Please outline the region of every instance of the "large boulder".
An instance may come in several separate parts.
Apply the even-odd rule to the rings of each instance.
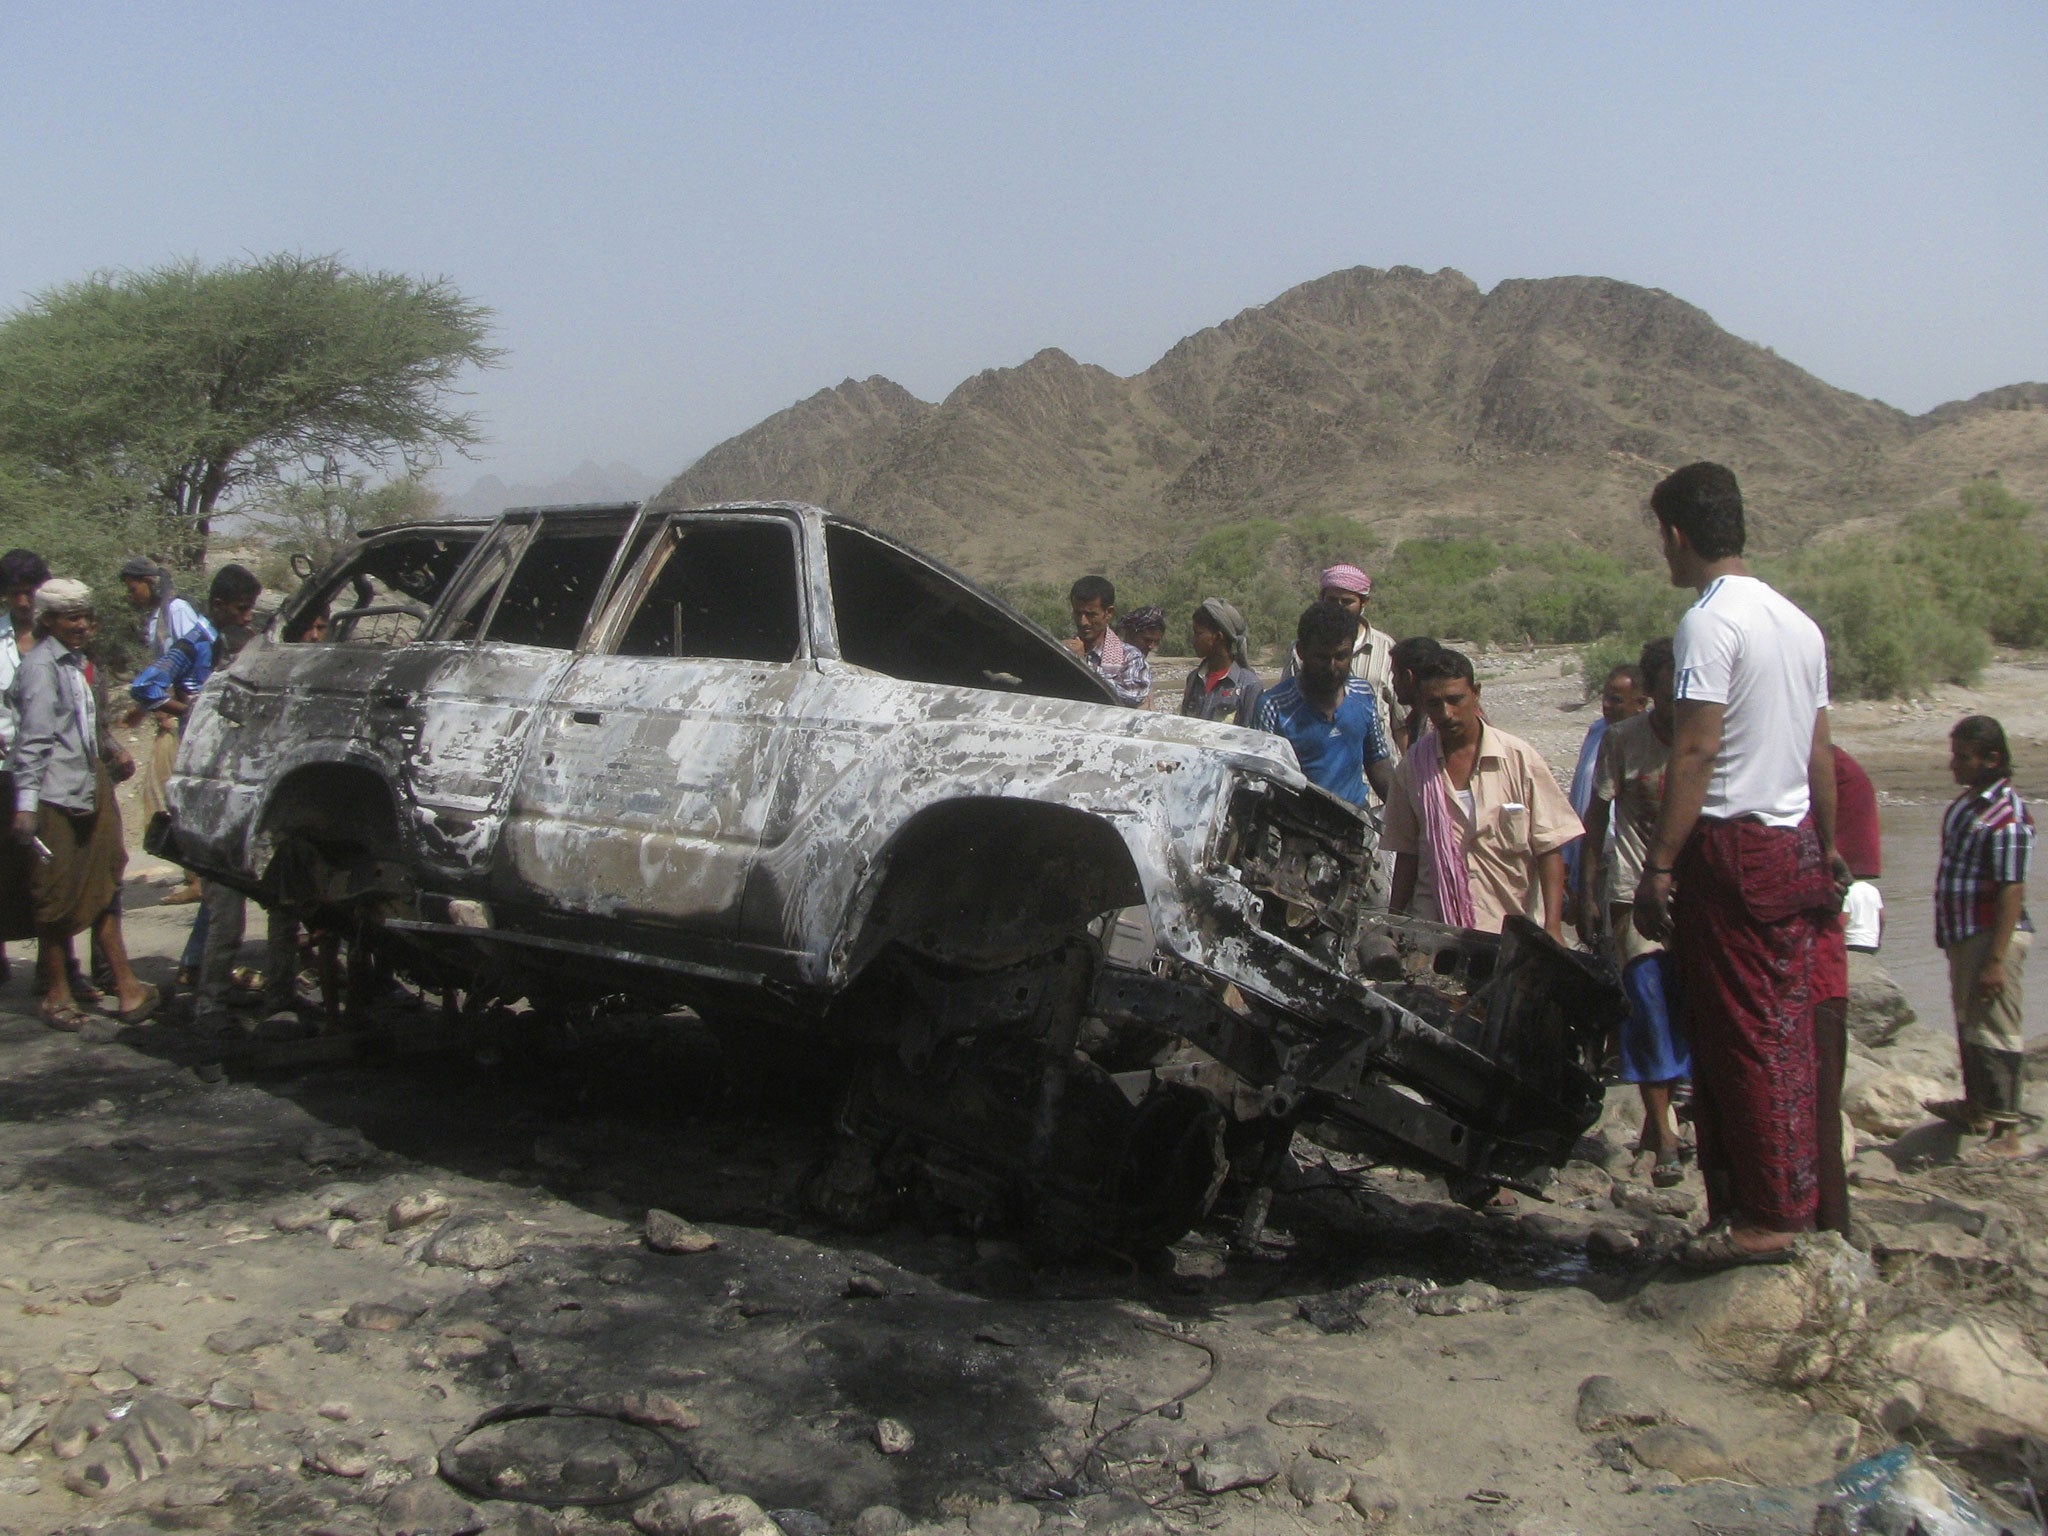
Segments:
[[[1660,1279],[1645,1287],[1635,1303],[1640,1313],[1685,1331],[1706,1352],[1773,1375],[1802,1362],[1805,1369],[1815,1343],[1838,1338],[1863,1322],[1868,1291],[1877,1281],[1870,1259],[1832,1232],[1802,1236],[1789,1263],[1743,1266],[1703,1275]]]
[[[1941,1083],[1913,1073],[1880,1070],[1845,1088],[1843,1112],[1854,1126],[1867,1133],[1890,1141],[1931,1118],[1923,1107],[1924,1101],[1945,1097]]]
[[[1915,1022],[1916,1014],[1902,989],[1877,962],[1874,956],[1852,951],[1849,955],[1848,1027],[1852,1035],[1866,1046],[1881,1047],[1892,1041],[1901,1031]]]
[[[1899,1330],[1882,1342],[1881,1362],[1895,1375],[1918,1384],[1926,1396],[1921,1420],[1955,1440],[1995,1447],[2022,1435],[2048,1441],[2048,1367],[2032,1354],[2020,1332],[2006,1324],[1960,1318],[1937,1326],[1919,1325]]]

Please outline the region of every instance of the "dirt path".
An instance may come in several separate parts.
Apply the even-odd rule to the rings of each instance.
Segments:
[[[1029,1536],[1030,1532],[1401,1530],[1561,1536],[1665,1530],[1808,1532],[1823,1478],[1904,1433],[1925,1444],[1979,1444],[1956,1411],[1898,1409],[1896,1383],[1830,1330],[1853,1313],[1858,1338],[1908,1311],[1961,1307],[2032,1334],[2048,1287],[2048,1163],[1973,1171],[1934,1127],[1859,1139],[1859,1201],[1883,1274],[1830,1280],[1828,1252],[1801,1269],[1682,1281],[1663,1257],[1697,1217],[1697,1185],[1661,1192],[1629,1182],[1627,1092],[1544,1201],[1481,1214],[1448,1201],[1441,1184],[1297,1142],[1301,1175],[1275,1212],[1290,1241],[1253,1256],[1228,1251],[1229,1211],[1165,1255],[1034,1256],[1003,1239],[905,1225],[857,1237],[813,1223],[797,1194],[826,1134],[829,1085],[772,1082],[685,1019],[621,1021],[568,1042],[538,1037],[485,1048],[441,1034],[435,1011],[395,1005],[377,1043],[202,1037],[174,1022],[62,1037],[34,1020],[20,965],[0,1013],[0,1531],[629,1531],[632,1503],[554,1512],[501,1497],[464,1504],[434,1476],[436,1456],[488,1485],[614,1494],[665,1471],[704,1486],[640,1509],[641,1529],[682,1531],[696,1495],[745,1494],[790,1536],[890,1536],[911,1521],[962,1536]],[[1558,655],[1487,663],[1495,713],[1567,764],[1585,721]],[[165,983],[193,909],[157,905],[151,870],[137,866],[126,926],[147,978]],[[481,1414],[509,1403],[575,1404],[622,1416],[510,1426],[494,1448],[454,1457],[450,1442]],[[1873,711],[1854,739],[1897,752],[1896,784],[1946,728],[1948,704],[1922,719]],[[649,1208],[677,1213],[715,1244],[697,1252],[654,1252],[642,1235]],[[1863,1052],[1864,1075],[1940,1063],[1938,1037]],[[1641,1412],[1580,1414],[1581,1383],[1611,1375]],[[709,1536],[774,1536],[742,1507],[723,1524],[698,1508]],[[2012,1476],[2011,1458],[1968,1461],[1980,1479]]]

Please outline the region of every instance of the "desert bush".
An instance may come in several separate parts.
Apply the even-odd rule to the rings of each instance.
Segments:
[[[1898,546],[1834,544],[1767,567],[1764,573],[1817,621],[1828,641],[1831,693],[1842,698],[1887,697],[1923,691],[1938,682],[1973,683],[1990,656],[1985,632],[1944,607],[1934,580]]]
[[[1959,621],[1985,630],[1999,643],[2027,648],[2048,643],[2048,542],[2033,521],[2035,509],[2012,494],[1997,479],[1979,478],[1963,487],[1957,510],[1929,509],[1908,518],[1900,545],[1903,557],[1924,573],[1938,602]]]

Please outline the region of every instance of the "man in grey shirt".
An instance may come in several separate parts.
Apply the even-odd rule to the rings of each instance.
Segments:
[[[101,737],[98,705],[84,649],[95,630],[91,591],[81,582],[61,578],[42,584],[35,597],[36,630],[42,639],[24,656],[7,696],[18,725],[7,763],[15,788],[12,827],[15,840],[36,849],[33,896],[44,997],[41,1016],[54,1028],[76,1031],[85,1021],[72,990],[69,961],[72,936],[88,927],[113,973],[123,1022],[139,1022],[153,1012],[158,994],[134,976],[126,957],[115,899],[125,861],[120,815]]]

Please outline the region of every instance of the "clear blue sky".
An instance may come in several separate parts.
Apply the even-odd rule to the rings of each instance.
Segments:
[[[1487,287],[1505,277],[1598,273],[1667,289],[1829,381],[1912,410],[2048,372],[2048,8],[2040,4],[971,5],[61,4],[19,1],[0,10],[1,304],[95,269],[296,249],[451,279],[494,309],[508,364],[474,382],[492,444],[448,478],[552,479],[586,455],[668,475],[712,443],[828,383],[880,372],[933,399],[970,374],[1053,345],[1124,374],[1144,367],[1182,335],[1344,265],[1456,267]]]

